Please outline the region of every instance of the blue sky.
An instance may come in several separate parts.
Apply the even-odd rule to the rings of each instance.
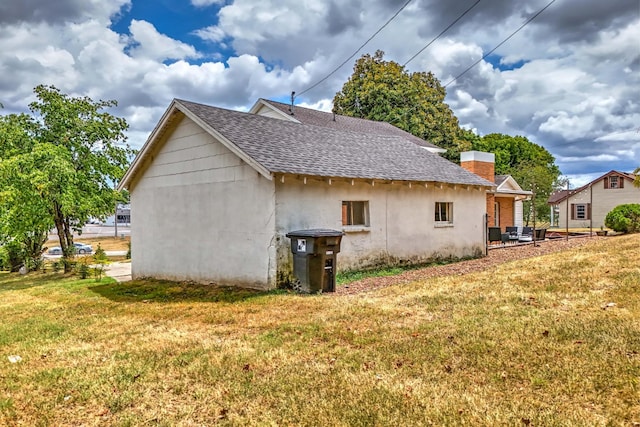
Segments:
[[[406,0],[322,0],[305,2],[298,0],[112,0],[107,2],[100,0],[33,0],[0,4],[0,100],[6,113],[26,111],[36,84],[53,84],[68,94],[118,100],[119,106],[114,112],[126,118],[131,127],[128,134],[131,145],[140,148],[173,97],[234,109],[248,110],[259,97],[287,101],[293,89],[299,94],[330,73],[399,10]],[[494,132],[524,136],[550,150],[562,172],[577,186],[611,170],[632,171],[640,162],[640,2],[632,0],[583,0],[578,8],[575,1],[556,0],[536,19],[447,88],[447,101],[463,126],[483,135]],[[408,71],[431,71],[444,85],[504,40],[551,0],[485,0],[477,4],[454,26],[406,66]],[[355,57],[322,84],[295,100],[298,104],[328,110],[333,97],[351,73],[354,61],[362,54],[385,50],[385,59],[405,63],[476,1],[413,0]]]

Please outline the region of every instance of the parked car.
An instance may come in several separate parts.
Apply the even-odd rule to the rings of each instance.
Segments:
[[[81,243],[75,243],[74,241],[75,250],[77,254],[91,254],[93,251],[92,247],[89,245]]]
[[[78,254],[82,255],[86,254],[90,254],[94,251],[93,250],[91,246],[86,244],[75,242],[74,241],[75,253]],[[49,249],[48,252],[49,255],[62,255],[62,251],[61,247],[57,246]]]
[[[62,251],[61,247],[58,246],[49,248],[47,253],[50,255],[62,255]]]

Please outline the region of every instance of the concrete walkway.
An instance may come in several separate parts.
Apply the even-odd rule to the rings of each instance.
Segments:
[[[131,262],[115,262],[106,266],[105,273],[107,276],[112,277],[119,282],[131,281]]]

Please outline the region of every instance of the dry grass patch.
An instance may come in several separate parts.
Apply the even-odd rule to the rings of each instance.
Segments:
[[[284,292],[265,293],[158,281],[125,283],[78,281],[58,275],[0,276],[0,424],[13,425],[343,425],[630,425],[640,422],[640,295],[640,235],[601,240],[567,252],[504,264],[479,273],[435,278],[358,295],[336,296],[301,296]],[[23,360],[12,364],[7,357],[18,354]]]
[[[128,250],[128,245],[130,241],[130,236],[125,236],[124,238],[112,236],[108,236],[91,238],[87,238],[80,236],[74,238],[74,241],[91,245],[95,251],[99,244],[104,251],[124,251]],[[50,248],[55,246],[59,246],[59,241],[56,239],[51,239],[44,245]]]

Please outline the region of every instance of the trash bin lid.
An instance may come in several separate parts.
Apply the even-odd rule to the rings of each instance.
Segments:
[[[286,237],[331,237],[344,236],[344,232],[330,229],[308,229],[304,230],[293,231],[286,234]]]

